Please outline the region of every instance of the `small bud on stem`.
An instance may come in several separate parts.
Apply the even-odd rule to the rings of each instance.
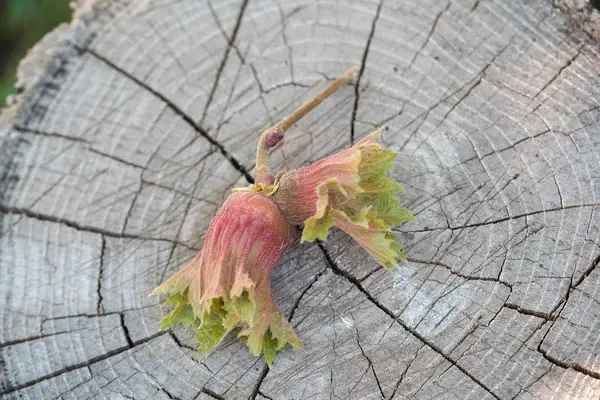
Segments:
[[[273,131],[267,135],[267,142],[266,140],[267,147],[271,148],[276,146],[283,137],[283,132]]]
[[[317,106],[324,100],[339,89],[343,85],[349,82],[356,74],[358,69],[355,66],[345,73],[337,77],[330,85],[318,92],[315,96],[304,103],[292,113],[275,125],[264,131],[259,140],[258,145],[256,159],[256,165],[252,176],[256,178],[264,173],[270,173],[268,166],[268,153],[269,149],[277,145],[283,138],[285,132],[293,125]]]

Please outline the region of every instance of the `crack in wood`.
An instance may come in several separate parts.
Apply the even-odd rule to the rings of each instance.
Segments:
[[[572,369],[578,372],[596,379],[600,379],[600,371],[596,371],[579,363],[571,363],[564,361],[550,355],[548,351],[543,349],[539,345],[537,351],[542,354],[545,359],[551,363],[564,369]]]
[[[360,337],[358,329],[354,323],[354,327],[356,336],[356,341],[361,353],[368,363],[367,371],[369,368],[371,369],[377,384],[379,391],[383,400],[386,398],[383,391],[378,377],[375,370],[373,362],[371,360],[365,352],[360,342]],[[354,317],[350,312],[351,317],[355,321]],[[357,383],[361,381],[362,377]],[[349,393],[353,392],[351,390]]]
[[[354,285],[357,289],[365,295],[369,301],[393,319],[408,332],[418,340],[426,345],[445,359],[473,381],[496,399],[500,400],[500,397],[492,391],[489,387],[446,354],[436,345],[428,340],[422,335],[408,325],[377,300],[364,288],[359,280],[346,271],[339,268],[334,262],[323,245],[322,243],[318,243],[325,257],[328,266],[333,273],[344,278]]]
[[[228,52],[232,47],[241,62],[236,75],[235,79],[220,117],[215,132],[215,136],[219,134],[221,127],[228,123],[230,118],[223,120],[225,114],[232,100],[232,98],[239,75],[243,66],[249,66],[260,93],[260,99],[265,110],[268,115],[271,125],[275,123],[269,111],[269,109],[263,95],[274,89],[265,90],[260,80],[256,69],[253,63],[249,63],[246,61],[246,57],[239,49],[235,43],[235,39],[237,36],[237,29],[235,32],[235,36],[232,40],[225,31],[211,2],[209,0],[208,6],[212,16],[220,31],[223,36],[228,43]],[[224,66],[219,71],[219,75],[213,88],[214,90],[217,86],[221,70]],[[208,103],[204,112],[203,119],[208,109]],[[241,15],[239,15],[238,23],[241,25]],[[289,83],[281,85],[283,86],[291,84],[294,85],[294,81]],[[237,95],[239,97],[247,91],[244,91]],[[242,6],[245,10],[246,4],[242,4]],[[302,86],[304,85],[298,84],[296,86]],[[237,110],[238,114],[242,110]],[[249,86],[246,90],[250,90]],[[211,92],[211,96],[215,93]],[[236,30],[238,27],[236,24]]]
[[[305,288],[301,293],[299,297],[296,300],[288,317],[288,321],[292,321],[294,315],[301,301],[304,297],[306,294],[326,271],[324,268],[321,272],[317,273],[313,279]]]
[[[354,89],[355,94],[353,107],[351,124],[350,141],[351,145],[353,145],[355,140],[355,125],[359,102],[360,92],[360,85],[363,74],[365,69],[368,56],[372,40],[374,36],[377,24],[383,4],[383,0],[380,0],[377,7],[371,26],[371,28],[363,53],[360,68],[357,75],[356,82]]]
[[[596,268],[600,267],[600,253],[592,262],[591,264],[587,269],[580,277],[577,281],[571,284],[571,289],[575,289],[584,282],[585,279],[590,276],[590,275]]]
[[[426,110],[418,115],[402,126],[402,130],[406,129],[415,122],[421,120],[416,127],[415,127],[401,146],[400,151],[402,152],[413,138],[427,119],[432,111],[443,104],[468,87],[467,92],[459,98],[459,100],[453,103],[450,110],[446,112],[441,122],[438,123],[434,129],[432,129],[426,138],[420,142],[418,148],[433,135],[450,114],[466,99],[475,88],[479,86],[486,75],[486,71],[493,65],[498,57],[511,45],[512,38],[499,52],[495,53],[488,63],[471,79],[450,94],[440,99]],[[404,102],[399,112],[394,116],[386,120],[392,119],[400,115],[403,111],[406,102]],[[451,2],[449,2],[448,7],[450,6]]]
[[[414,362],[418,357],[421,350],[427,346],[423,343],[421,347],[416,351],[414,356],[410,361],[407,366],[402,372],[395,385],[391,395],[390,400],[394,399],[398,389],[404,378],[410,369]]]
[[[125,160],[121,158],[101,151],[90,147],[88,150],[91,152],[110,159],[122,164],[138,169],[146,170],[144,166]]]
[[[307,293],[327,270],[327,268],[325,268],[318,273],[317,273],[313,279],[305,288],[298,297],[295,302],[289,314],[288,319],[291,322],[296,311],[299,306],[301,301]],[[268,365],[265,364],[262,371],[249,399],[254,400],[259,393],[262,383],[266,377],[270,369],[269,369]],[[297,324],[294,326],[297,327]]]
[[[134,347],[138,346],[154,339],[167,333],[167,331],[162,331],[148,337],[137,341],[133,343],[133,346],[126,346],[117,348],[102,355],[94,357],[86,361],[79,363],[70,365],[46,375],[17,385],[12,387],[9,387],[0,392],[0,395],[6,395],[31,386],[58,376],[68,372],[83,368],[86,368],[94,364],[129,350]]]
[[[585,45],[583,43],[578,49],[576,53],[567,61],[565,65],[561,66],[561,67],[557,72],[533,97],[533,99],[535,99],[548,88],[551,84],[555,82],[557,78],[561,75],[563,71],[571,65],[581,53]]]
[[[130,348],[134,348],[134,343],[131,338],[130,335],[129,330],[125,323],[124,317],[124,313],[120,312],[119,313],[120,325],[121,325],[125,338]]]
[[[139,235],[127,234],[111,231],[91,226],[82,225],[73,221],[51,215],[36,212],[25,208],[15,207],[11,207],[1,204],[0,205],[0,214],[11,215],[18,215],[42,221],[51,222],[64,225],[79,231],[99,234],[108,237],[126,239],[134,239],[148,241],[161,241],[179,245],[191,250],[197,251],[198,250],[182,242],[176,240],[165,238],[156,238],[140,236]]]
[[[293,59],[293,53],[292,48],[289,43],[286,32],[287,26],[287,22],[290,17],[296,13],[302,10],[303,6],[297,6],[290,12],[286,16],[280,3],[278,3],[279,15],[280,19],[281,31],[282,40],[284,45],[287,49],[287,55],[288,65],[290,76],[290,80],[293,81],[295,80],[294,66]]]
[[[130,219],[138,199],[144,187],[145,182],[143,178],[141,176],[140,180],[139,185],[130,204],[123,222],[123,226],[121,232],[121,234],[125,234],[129,220]]]
[[[221,396],[215,392],[205,387],[203,387],[200,392],[196,398],[200,396],[202,393],[207,395],[217,400],[224,400],[226,399],[222,396]]]
[[[97,292],[97,296],[96,315],[101,316],[99,315],[104,314],[104,309],[102,303],[103,297],[101,293],[102,287],[104,260],[106,249],[106,240],[104,235],[101,235],[101,248],[100,255],[99,272],[98,276],[96,292]]]
[[[0,343],[0,349],[23,343],[26,343],[54,336],[61,334],[72,332],[73,331],[61,331],[57,332],[54,332],[50,334],[43,334],[24,338],[12,340]]]
[[[481,156],[477,155],[469,158],[461,162],[459,165],[465,164],[476,159],[480,160],[480,161],[484,159],[493,155],[498,155],[504,152],[514,148],[518,145],[526,141],[532,140],[544,135],[553,132],[549,129],[546,129],[534,135],[525,137],[516,141],[509,146],[493,151],[487,153]]]
[[[574,275],[571,276],[568,290],[566,292],[564,299],[555,306],[549,314],[555,316],[550,320],[552,324],[540,342],[540,346],[542,345],[547,335],[552,327],[554,322],[560,317],[569,300],[570,296],[574,290],[576,290],[579,285],[583,283],[585,279],[589,276],[596,267],[600,266],[600,255],[598,255],[591,264],[588,268],[580,277],[575,283],[574,280]]]
[[[570,363],[559,359],[551,355],[548,350],[543,349],[542,347],[546,338],[552,329],[556,320],[560,317],[569,300],[571,294],[591,273],[596,267],[600,266],[600,254],[592,263],[591,265],[581,277],[574,284],[572,276],[569,289],[566,293],[565,297],[562,302],[556,305],[550,313],[552,315],[557,315],[553,319],[545,321],[536,331],[540,329],[544,324],[549,323],[550,325],[546,332],[540,341],[536,349],[539,353],[543,355],[545,359],[555,365],[565,369],[571,369],[591,377],[598,379],[600,379],[600,371],[595,371],[579,363]]]
[[[67,393],[72,392],[76,389],[92,381],[93,380],[93,376],[91,368],[88,366],[84,368],[86,368],[88,372],[89,376],[89,378],[85,379],[74,386],[69,388],[66,390],[62,392],[57,396],[52,399],[53,400],[60,400],[64,399],[64,395],[69,394]]]
[[[222,73],[227,63],[230,52],[236,40],[238,32],[242,22],[244,13],[248,3],[248,0],[243,0],[239,12],[230,38],[226,37],[228,44],[216,74],[215,81],[212,87],[200,121],[201,126],[204,122],[208,111],[220,81]],[[209,0],[210,9],[214,19],[219,21],[210,1]],[[218,21],[217,25],[223,34],[225,35],[225,31],[220,23]]]
[[[276,400],[272,398],[273,397],[268,396],[259,390],[258,393],[259,394],[263,397],[267,399],[268,400]]]
[[[42,325],[48,321],[53,321],[66,319],[81,318],[96,318],[106,316],[114,315],[118,315],[122,313],[130,311],[134,311],[151,308],[158,306],[155,304],[145,306],[141,307],[127,308],[123,309],[120,311],[106,312],[99,314],[94,313],[94,314],[81,313],[61,316],[57,317],[44,317],[42,320]]]
[[[257,382],[252,391],[249,397],[249,400],[255,400],[257,396],[259,393],[260,386],[261,386],[263,381],[266,377],[269,371],[269,366],[265,363],[257,381]]]
[[[456,271],[449,266],[445,264],[439,262],[428,260],[421,260],[413,258],[407,258],[407,261],[414,263],[419,263],[428,265],[437,266],[447,269],[450,273],[464,279],[468,281],[485,281],[497,283],[507,287],[512,292],[513,285],[506,281],[502,280],[498,278],[477,276],[472,275],[464,274],[460,272]]]
[[[444,230],[452,230],[452,231],[497,224],[508,221],[524,218],[529,216],[566,210],[579,208],[594,207],[599,206],[600,203],[588,203],[584,204],[569,205],[562,207],[557,207],[533,211],[492,220],[487,220],[480,222],[473,223],[456,226],[437,228],[428,228],[408,230],[395,230],[398,232],[403,233],[407,233],[430,232]]]
[[[205,138],[208,142],[218,148],[221,153],[230,163],[230,164],[244,176],[248,182],[252,183],[253,179],[251,175],[245,167],[234,157],[226,150],[224,146],[214,138],[203,128],[198,124],[186,113],[174,103],[165,96],[156,90],[129,73],[98,53],[91,49],[81,49],[86,52],[127,78],[134,82],[139,86],[143,88],[165,103],[168,107],[180,117],[201,136]],[[77,47],[73,43],[72,46]]]
[[[168,391],[163,387],[165,386],[157,386],[159,390],[160,391],[166,394],[169,399],[174,400],[182,400],[182,399],[173,395]]]
[[[506,302],[503,307],[511,309],[516,311],[521,314],[530,316],[534,316],[543,319],[547,321],[553,321],[557,319],[557,316],[554,316],[550,313],[546,313],[530,309],[524,308],[516,304]]]
[[[82,138],[74,137],[54,132],[46,132],[38,129],[34,129],[25,127],[18,124],[12,126],[13,130],[20,133],[27,133],[35,135],[53,138],[58,138],[69,141],[73,142],[77,142],[85,144],[91,144],[90,142]]]
[[[452,3],[451,1],[448,1],[444,9],[439,12],[436,16],[429,30],[425,39],[411,60],[408,67],[405,69],[407,70],[411,69],[415,62],[418,57],[425,48],[430,41],[432,36],[433,35],[440,20],[443,15],[450,7]]]
[[[422,145],[430,139],[437,131],[440,127],[447,119],[450,114],[453,113],[456,108],[463,103],[467,97],[469,97],[474,90],[480,85],[483,79],[483,75],[485,74],[485,68],[481,76],[477,79],[473,85],[455,102],[451,106],[442,118],[424,139],[420,141],[415,150],[416,151],[421,149]],[[421,127],[421,123],[415,130],[413,134]],[[422,119],[422,123],[424,123],[426,119]]]
[[[171,329],[168,329],[169,335],[178,347],[187,349],[193,351],[196,355],[190,357],[191,360],[203,366],[211,375],[216,376],[216,373],[209,368],[206,364],[199,359],[200,355],[198,349],[181,342],[179,339]]]

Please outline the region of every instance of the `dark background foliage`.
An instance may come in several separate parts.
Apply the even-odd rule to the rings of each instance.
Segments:
[[[0,0],[0,107],[4,106],[6,97],[14,92],[14,87],[16,71],[19,61],[26,55],[27,51],[49,31],[62,22],[70,21],[72,11],[69,6],[70,0]]]

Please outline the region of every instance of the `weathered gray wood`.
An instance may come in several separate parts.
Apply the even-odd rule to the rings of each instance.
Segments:
[[[72,24],[47,35],[22,63],[18,85],[21,91],[0,119],[0,392],[6,398],[306,399],[349,398],[598,399],[600,392],[600,88],[597,12],[572,1],[505,2],[500,0],[319,2],[255,0],[200,1],[192,0],[79,0]],[[272,289],[282,311],[291,319],[305,348],[281,353],[270,371],[232,335],[205,360],[198,360],[189,331],[157,331],[165,309],[147,293],[196,255],[212,217],[232,187],[245,185],[257,138],[263,129],[308,98],[324,80],[354,65],[363,66],[355,85],[346,86],[298,124],[271,158],[277,169],[307,164],[346,146],[385,122],[384,141],[400,152],[395,175],[407,188],[402,202],[413,210],[420,222],[398,228],[409,259],[401,270],[386,272],[339,230],[325,244],[295,245],[273,275]]]
[[[600,9],[598,9],[598,3],[591,0],[554,0],[553,4],[557,7],[566,12],[569,17],[578,23],[583,29],[587,33],[593,38],[600,39]]]

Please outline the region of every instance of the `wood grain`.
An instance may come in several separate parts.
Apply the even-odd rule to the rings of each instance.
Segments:
[[[3,398],[268,399],[466,399],[598,399],[600,395],[600,46],[597,40],[597,12],[568,1],[507,2],[502,0],[277,2],[270,0],[197,1],[193,0],[79,0],[72,23],[49,33],[22,62],[17,85],[19,93],[0,117],[0,391]],[[326,243],[294,245],[273,274],[272,288],[280,308],[293,323],[305,348],[282,352],[270,370],[231,335],[208,359],[197,359],[190,331],[157,331],[166,310],[148,292],[192,258],[201,246],[209,222],[233,187],[245,185],[253,166],[254,146],[261,132],[316,92],[325,81],[352,66],[361,68],[355,83],[340,90],[292,129],[271,157],[276,171],[304,165],[350,145],[383,123],[385,143],[400,153],[394,175],[407,189],[401,200],[419,219],[397,229],[409,260],[400,270],[385,271],[339,230]]]

